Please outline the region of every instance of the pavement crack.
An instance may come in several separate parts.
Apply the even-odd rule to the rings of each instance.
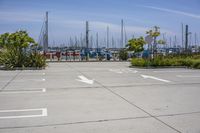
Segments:
[[[82,124],[97,123],[108,122],[115,121],[128,120],[137,119],[141,119],[150,118],[150,116],[144,116],[142,117],[131,117],[123,118],[109,119],[93,120],[89,121],[85,121],[71,122],[65,123],[49,124],[36,125],[30,126],[24,126],[8,127],[0,127],[0,131],[2,129],[10,129],[25,128],[30,128],[41,127],[45,127],[60,126],[69,125]]]
[[[109,91],[120,98],[128,103],[133,106],[137,108],[146,114],[153,118],[162,123],[168,127],[179,133],[180,133],[182,132],[177,129],[166,123],[155,116],[151,114],[137,105],[131,102],[122,96],[112,90],[100,83],[101,82],[96,81],[97,83],[101,85],[101,86]]]
[[[121,118],[105,119],[95,120],[87,121],[83,121],[71,122],[50,124],[35,125],[29,126],[24,126],[8,127],[0,127],[0,130],[7,129],[16,129],[31,128],[47,127],[59,126],[72,125],[83,124],[98,123],[106,122],[119,121],[130,120],[139,119],[143,119],[152,118],[152,116],[143,116],[139,117],[127,117]],[[195,112],[181,113],[171,114],[161,115],[157,115],[153,116],[153,118],[156,117],[165,117],[172,116],[185,115],[196,114],[200,113],[200,111]]]
[[[16,75],[11,78],[1,89],[0,92],[4,90],[15,78],[16,80],[16,78],[21,72],[20,70]]]
[[[162,115],[158,115],[154,117],[164,117],[175,116],[179,116],[184,115],[182,116],[195,114],[200,114],[200,111],[195,111],[197,112],[193,112],[179,113],[170,114]]]
[[[153,115],[148,112],[137,105],[133,103],[119,94],[109,88],[98,81],[96,80],[94,81],[105,89],[107,90],[118,97],[132,106],[137,108],[143,112],[156,120],[170,128],[175,131],[179,133],[180,133],[182,132],[172,126],[166,123]],[[68,64],[67,65],[67,66],[83,75],[89,78],[92,78],[88,76],[82,72],[74,68]]]

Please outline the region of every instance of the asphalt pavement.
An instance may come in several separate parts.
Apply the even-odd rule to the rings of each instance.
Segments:
[[[0,71],[0,133],[90,133],[200,133],[200,70],[180,68],[148,69],[129,68],[130,62],[73,62],[75,63],[66,62],[62,63],[49,63],[45,70],[32,70]]]

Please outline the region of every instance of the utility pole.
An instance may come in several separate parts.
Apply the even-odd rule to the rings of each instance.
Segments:
[[[124,42],[123,36],[124,38],[124,32],[123,34],[124,30],[124,25],[123,27],[124,23],[122,18],[121,23],[121,48],[123,48]]]

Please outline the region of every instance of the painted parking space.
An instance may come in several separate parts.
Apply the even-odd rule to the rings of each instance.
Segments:
[[[155,70],[147,69],[129,68],[129,63],[120,62],[116,63],[108,63],[49,63],[45,70],[29,71],[21,71],[13,80],[8,83],[0,93],[0,119],[0,132],[26,132],[30,131],[40,132],[49,130],[49,132],[62,132],[64,129],[70,132],[83,130],[83,132],[87,132],[91,130],[98,130],[102,132],[106,127],[111,132],[117,132],[117,129],[122,131],[126,129],[129,132],[138,131],[138,126],[143,123],[143,127],[140,131],[143,132],[150,130],[156,132],[199,131],[198,125],[185,126],[177,121],[181,120],[187,120],[191,123],[199,121],[195,117],[200,113],[199,96],[199,79],[197,70],[179,69],[174,70],[170,69]],[[12,78],[17,74],[16,72],[9,77],[5,75],[0,78],[5,79]],[[46,81],[36,81],[44,78]],[[23,82],[14,82],[19,80]]]
[[[48,116],[47,115],[47,109],[45,108],[42,108],[38,109],[28,109],[12,110],[0,110],[0,119],[14,119],[27,118],[42,117]]]

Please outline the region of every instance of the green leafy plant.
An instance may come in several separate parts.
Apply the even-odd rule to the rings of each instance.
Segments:
[[[182,54],[184,55],[176,55],[162,56],[158,56],[153,59],[149,60],[147,59],[137,58],[133,58],[131,61],[132,66],[147,67],[147,66],[158,67],[174,66],[174,67],[178,66],[182,66],[192,68],[200,69],[200,58],[196,58],[200,56],[196,55],[186,55]]]
[[[7,69],[13,69],[17,67],[25,68],[26,67],[44,67],[46,66],[46,62],[44,57],[38,53],[36,52],[38,44],[30,37],[26,31],[18,31],[14,33],[5,33],[1,35],[0,36],[0,49],[1,47],[0,56],[0,64],[4,66],[6,70]]]
[[[148,66],[150,62],[148,60],[141,58],[132,58],[131,62],[132,66],[146,67]]]
[[[144,50],[143,46],[145,45],[143,44],[147,44],[146,43],[143,37],[139,37],[141,38],[134,38],[128,41],[127,48],[129,51],[134,51],[134,53],[142,52]]]
[[[125,61],[128,59],[128,52],[124,49],[120,51],[119,54],[119,59]]]

